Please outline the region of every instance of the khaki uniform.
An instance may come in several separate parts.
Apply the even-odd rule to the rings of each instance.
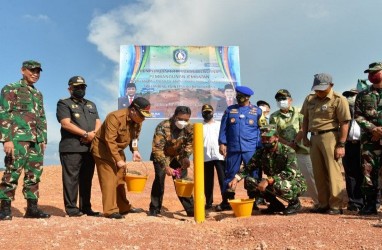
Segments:
[[[91,147],[91,151],[95,160],[99,180],[102,194],[103,212],[106,216],[115,213],[124,213],[129,211],[131,206],[126,198],[126,194],[124,176],[124,168],[119,168],[116,164],[117,162],[126,159],[125,155],[123,150],[129,145],[132,152],[139,149],[132,146],[132,140],[138,138],[141,130],[142,124],[135,124],[129,117],[129,109],[123,109],[109,113],[101,127],[97,132]]]
[[[302,107],[301,112],[308,121],[308,129],[311,134],[311,143],[310,154],[313,166],[313,170],[317,189],[319,206],[325,208],[338,209],[342,207],[343,199],[344,182],[341,171],[341,165],[335,158],[335,148],[338,141],[340,123],[351,120],[349,108],[346,98],[339,94],[331,90],[325,98],[321,99],[314,94],[307,96]]]

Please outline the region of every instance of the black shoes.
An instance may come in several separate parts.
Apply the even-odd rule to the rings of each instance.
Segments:
[[[347,206],[347,210],[350,211],[355,211],[356,212],[361,210],[361,208],[354,204],[350,204]]]
[[[141,213],[145,211],[141,208],[129,208],[131,209],[127,212],[130,213]]]
[[[188,211],[186,212],[187,216],[188,217],[194,217],[194,211]]]
[[[311,213],[315,213],[326,214],[328,212],[329,208],[325,207],[324,208],[322,207],[316,207],[314,208],[313,208],[309,210]]]
[[[297,200],[294,200],[290,202],[289,203],[286,209],[282,212],[284,216],[285,215],[292,215],[297,214],[297,213],[301,208],[301,204],[299,200],[300,199],[295,199]]]
[[[367,205],[362,208],[358,213],[360,215],[377,215],[378,213],[378,212],[375,205],[374,204],[370,206],[367,206]]]
[[[75,213],[68,214],[69,217],[80,217],[84,215],[85,214],[80,211],[79,211]]]
[[[149,210],[148,216],[158,217],[157,216],[161,213],[156,210]]]
[[[220,204],[215,207],[215,211],[218,212],[224,211],[228,211],[232,210],[232,208],[229,203],[222,203]]]
[[[12,220],[11,207],[11,201],[3,200],[1,200],[1,205],[0,216],[0,220]]]
[[[212,204],[206,204],[205,206],[205,210],[208,210],[212,208]]]
[[[124,216],[119,213],[113,213],[107,216],[106,217],[106,218],[113,219],[121,219],[126,218]]]
[[[38,209],[37,202],[38,204],[37,198],[36,200],[28,199],[27,202],[27,208],[26,212],[24,216],[24,218],[34,218],[38,219],[43,218],[50,218],[51,216],[52,215],[43,212],[42,210]]]
[[[87,215],[88,216],[100,217],[101,215],[101,213],[100,212],[96,212],[92,210],[85,210],[83,211],[82,212],[82,213]]]

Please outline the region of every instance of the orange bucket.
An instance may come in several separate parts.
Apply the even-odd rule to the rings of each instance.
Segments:
[[[254,205],[254,199],[234,199],[228,201],[230,204],[234,212],[235,217],[250,217],[252,213],[253,203]]]
[[[140,193],[143,192],[148,176],[147,175],[145,176],[135,175],[127,174],[126,176],[125,174],[125,179],[128,192]]]
[[[175,179],[174,181],[177,195],[181,197],[191,197],[192,195],[194,186],[194,182],[192,181],[179,179]]]

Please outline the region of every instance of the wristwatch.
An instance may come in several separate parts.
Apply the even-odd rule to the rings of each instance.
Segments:
[[[338,143],[337,141],[336,147],[345,147],[345,142],[343,142],[339,141]]]
[[[84,138],[88,138],[88,132],[85,132],[83,135]]]

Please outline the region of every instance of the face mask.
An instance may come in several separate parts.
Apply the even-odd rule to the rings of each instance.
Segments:
[[[85,95],[85,90],[83,89],[74,89],[72,93],[72,95],[76,98],[80,99],[84,97]]]
[[[271,142],[273,143],[262,143],[263,147],[268,150],[273,149],[276,144],[276,142]]]
[[[277,102],[277,105],[279,109],[284,109],[284,110],[289,108],[289,105],[288,100],[281,100]]]
[[[349,103],[350,106],[354,106],[355,102],[356,96],[351,96],[353,97],[347,97],[347,99]]]
[[[188,122],[184,121],[176,121],[175,124],[177,127],[178,128],[182,130],[183,129],[188,125]]]
[[[205,113],[207,114],[202,113],[202,116],[205,121],[209,121],[213,118],[213,114],[211,113]]]
[[[240,104],[245,103],[246,99],[247,101],[247,96],[238,94],[237,96],[236,94],[236,99],[239,105]]]
[[[372,84],[377,84],[381,83],[382,79],[382,74],[381,72],[378,72],[371,74],[369,72],[368,79]]]

